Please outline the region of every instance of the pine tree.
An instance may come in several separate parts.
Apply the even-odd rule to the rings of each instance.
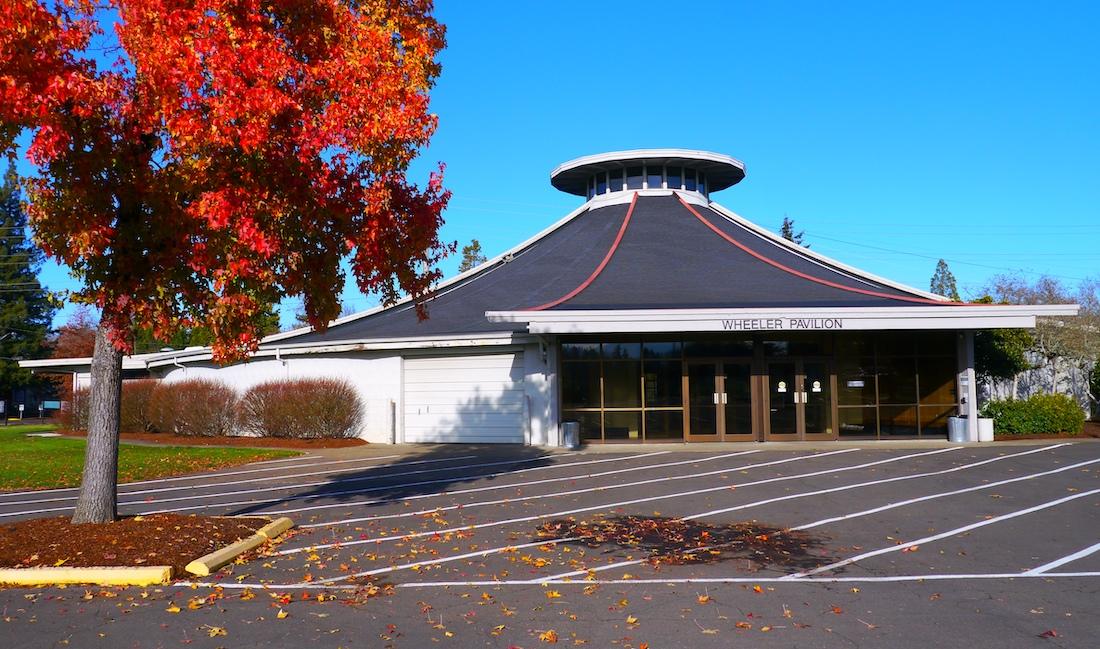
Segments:
[[[785,215],[780,229],[780,233],[783,238],[796,244],[801,245],[809,246],[803,243],[804,231],[794,232],[794,220]]]
[[[462,259],[457,270],[461,273],[471,269],[487,261],[487,258],[483,255],[479,241],[473,238],[470,243],[462,248]]]
[[[49,354],[49,348],[46,341],[54,311],[49,294],[38,281],[37,274],[44,255],[29,238],[26,215],[23,211],[17,173],[10,158],[8,168],[0,188],[0,399],[12,404],[13,390],[38,389],[47,385],[46,381],[17,366],[19,359],[43,358]],[[26,407],[31,410],[32,406],[29,402]]]
[[[956,280],[944,259],[940,259],[937,264],[935,271],[930,283],[930,292],[949,298],[957,303],[961,301],[957,288]]]

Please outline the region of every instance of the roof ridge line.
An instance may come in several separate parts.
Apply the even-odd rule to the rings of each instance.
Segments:
[[[787,273],[812,282],[850,292],[888,299],[925,304],[932,304],[943,306],[962,305],[967,303],[957,302],[947,302],[912,296],[901,296],[848,286],[813,276],[791,268],[760,253],[751,249],[722,231],[700,214],[689,204],[677,195],[677,198],[681,204],[695,217],[713,232],[723,239],[755,258],[767,264]]]
[[[581,293],[599,276],[611,260],[626,232],[638,199],[638,193],[635,192],[616,237],[610,246],[602,261],[588,278],[570,292],[556,300],[534,307],[525,310],[531,311],[540,311],[551,308],[569,300]]]

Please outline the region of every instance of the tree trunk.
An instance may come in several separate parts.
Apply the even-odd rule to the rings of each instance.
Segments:
[[[113,521],[117,516],[117,477],[119,441],[122,355],[107,338],[105,326],[100,325],[96,333],[94,352],[91,368],[91,386],[89,400],[89,422],[82,480],[78,500],[72,520],[73,523],[103,523]]]

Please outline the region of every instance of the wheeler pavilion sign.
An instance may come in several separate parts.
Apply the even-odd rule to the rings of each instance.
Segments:
[[[761,331],[784,330],[833,330],[844,329],[844,320],[840,318],[738,318],[738,319],[721,319],[722,329],[728,331]]]

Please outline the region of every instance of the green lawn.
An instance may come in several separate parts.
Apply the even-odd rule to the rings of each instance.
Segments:
[[[78,486],[82,472],[85,442],[81,439],[28,437],[26,433],[51,431],[54,427],[50,425],[15,425],[6,427],[0,426],[0,491]],[[239,448],[142,446],[123,443],[120,448],[119,467],[119,481],[123,482],[177,475],[296,455],[296,451]]]

